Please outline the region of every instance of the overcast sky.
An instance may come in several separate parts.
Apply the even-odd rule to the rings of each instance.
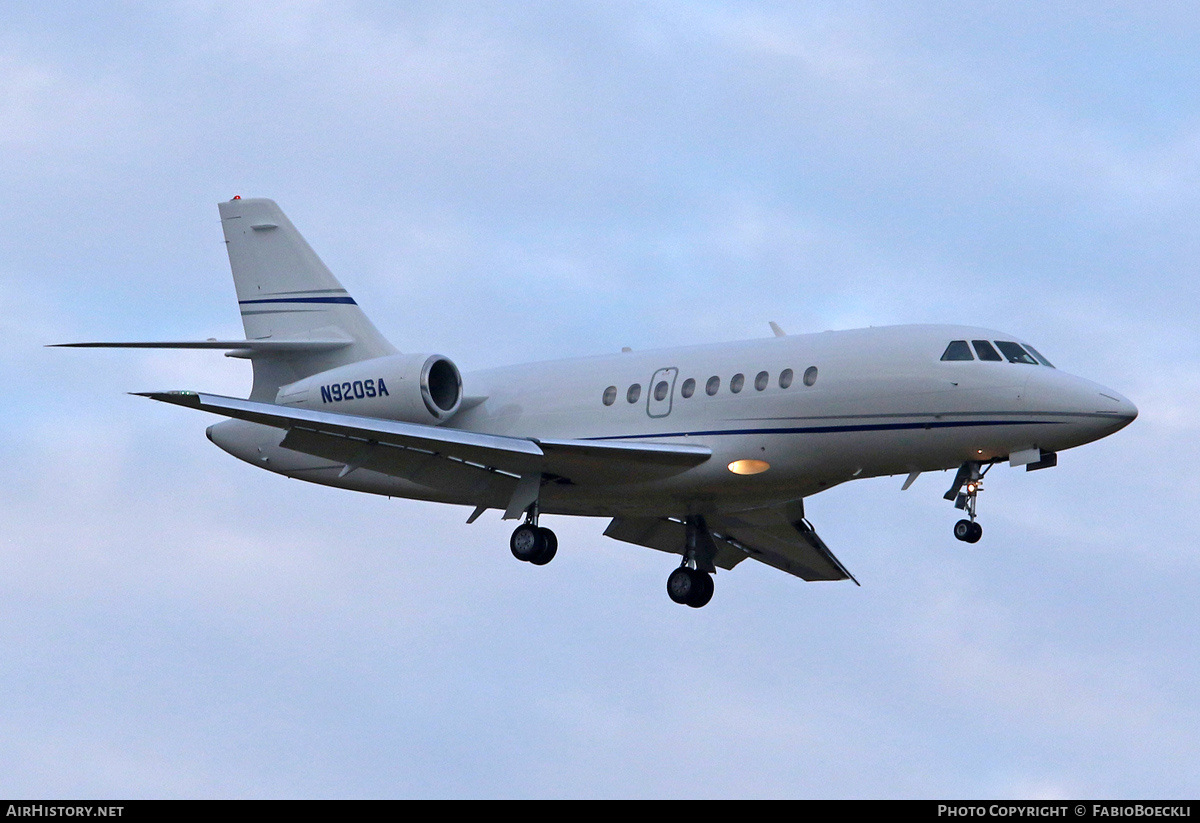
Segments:
[[[11,2],[0,5],[0,332],[0,763],[0,795],[30,797],[351,797],[398,796],[1195,797],[1200,787],[1200,558],[1196,550],[1200,284],[1200,10],[1192,3],[719,2]],[[544,569],[513,561],[496,512],[467,527],[465,509],[371,497],[287,480],[232,459],[203,438],[211,417],[130,397],[125,392],[185,388],[246,395],[250,366],[215,353],[45,350],[44,344],[82,340],[230,338],[242,334],[215,204],[236,195],[273,197],[399,349],[449,354],[464,371],[536,359],[769,336],[768,320],[793,333],[914,322],[987,324],[1029,340],[1061,368],[1116,388],[1139,405],[1140,419],[1112,438],[1063,454],[1054,471],[993,470],[979,504],[986,535],[976,546],[953,540],[948,474],[853,482],[808,500],[808,517],[860,583],[807,583],[752,562],[718,575],[714,601],[701,611],[675,606],[664,593],[671,557],[606,539],[603,520],[550,518],[562,548]]]

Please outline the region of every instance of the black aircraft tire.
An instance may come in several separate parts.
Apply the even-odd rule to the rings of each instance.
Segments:
[[[691,570],[696,584],[694,593],[687,601],[687,605],[693,608],[700,608],[706,605],[712,598],[715,588],[714,581],[711,575],[706,573],[695,570]]]
[[[973,528],[974,524],[969,520],[963,519],[957,522],[953,529],[954,536],[960,541],[971,542],[971,537],[974,532]]]
[[[555,556],[557,551],[558,545],[557,537],[553,531],[547,528],[539,527],[537,531],[540,540],[542,544],[542,549],[538,556],[530,559],[530,562],[535,565],[542,566],[548,564]]]
[[[689,599],[694,596],[697,584],[691,570],[685,567],[678,567],[669,575],[667,583],[667,591],[670,598],[673,602],[683,605],[688,604]]]
[[[545,542],[538,528],[528,524],[522,524],[515,529],[510,539],[510,550],[515,558],[524,562],[534,562],[545,551]]]

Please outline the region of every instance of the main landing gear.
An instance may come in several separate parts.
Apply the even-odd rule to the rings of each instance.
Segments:
[[[946,500],[954,500],[955,507],[966,512],[968,517],[957,522],[952,530],[957,540],[974,544],[981,539],[983,531],[982,526],[976,522],[977,494],[983,490],[982,479],[993,464],[989,464],[981,468],[979,463],[967,462],[960,467],[952,487],[945,495]]]
[[[695,608],[703,607],[711,600],[715,588],[712,576],[697,569],[688,567],[685,559],[685,564],[677,568],[669,575],[667,583],[667,592],[672,601]]]
[[[510,548],[513,555],[519,560],[541,566],[550,562],[556,554],[558,546],[556,535],[550,529],[538,526],[538,511],[535,503],[526,515],[526,521],[515,529],[510,539]]]
[[[667,577],[667,592],[672,601],[697,609],[709,603],[713,596],[716,546],[701,516],[685,517],[686,534],[682,564]],[[534,503],[526,510],[524,522],[513,531],[510,540],[511,553],[519,560],[541,566],[550,562],[557,553],[558,539],[552,530],[538,526],[539,507]]]
[[[515,529],[510,539],[510,547],[513,555],[519,560],[537,565],[544,565],[550,562],[557,552],[558,542],[554,532],[547,528],[527,523],[519,526]]]
[[[704,607],[711,599],[715,589],[712,574],[716,570],[713,564],[716,548],[702,517],[690,516],[685,519],[686,533],[683,562],[668,576],[667,591],[672,601],[695,608]]]

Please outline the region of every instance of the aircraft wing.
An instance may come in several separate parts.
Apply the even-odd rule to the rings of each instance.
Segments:
[[[706,516],[705,520],[716,551],[713,562],[716,567],[730,569],[743,559],[749,557],[808,581],[854,579],[803,517],[803,505],[799,501],[790,504],[730,514]],[[604,532],[607,537],[680,555],[685,544],[686,528],[682,522],[665,518],[635,518],[617,517]]]
[[[511,437],[338,413],[314,411],[222,396],[185,391],[138,393],[148,398],[287,430],[282,447],[344,463],[346,473],[360,467],[378,471],[435,488],[477,490],[484,498],[495,501],[498,494],[508,500],[520,478],[549,475],[582,485],[599,482],[634,482],[678,474],[709,459],[712,451],[705,446]]]
[[[808,581],[851,580],[858,582],[833,554],[808,521],[804,519],[801,506],[798,512],[792,510],[795,503],[708,518],[709,528],[743,549],[749,557]]]

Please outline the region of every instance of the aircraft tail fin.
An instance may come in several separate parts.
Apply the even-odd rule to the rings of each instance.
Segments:
[[[371,322],[273,200],[236,198],[219,204],[222,226],[247,341],[345,341],[349,344],[333,347],[266,347],[245,353],[253,361],[254,379],[251,399],[273,402],[279,387],[328,369],[397,352]]]

